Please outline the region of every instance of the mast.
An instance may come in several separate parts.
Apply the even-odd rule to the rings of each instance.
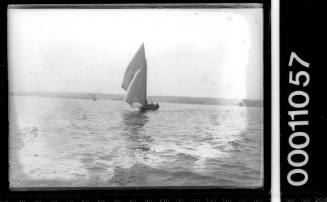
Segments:
[[[147,61],[145,53],[145,49],[144,49],[145,63],[145,96],[146,106],[148,104],[147,101]]]
[[[126,91],[126,95],[124,99],[125,101],[131,105],[132,105],[133,102],[139,102],[142,106],[146,106],[148,104],[146,99],[147,83],[147,64],[146,60],[144,47],[144,43],[143,43],[130,62],[125,72],[124,77],[122,83],[122,88]]]

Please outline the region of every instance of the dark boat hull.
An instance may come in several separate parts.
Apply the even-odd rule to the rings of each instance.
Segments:
[[[139,110],[142,111],[146,111],[150,110],[155,111],[159,109],[159,105],[145,105],[147,106],[143,106],[139,107]]]

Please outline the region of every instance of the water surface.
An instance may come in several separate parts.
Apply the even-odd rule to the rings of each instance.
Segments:
[[[72,187],[157,186],[193,186],[256,187],[263,185],[263,116],[262,107],[249,107],[160,103],[160,110],[143,113],[121,101],[53,98],[20,96],[10,96],[10,187]]]

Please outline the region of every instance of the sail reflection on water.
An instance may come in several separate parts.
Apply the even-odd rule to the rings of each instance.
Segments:
[[[122,135],[126,137],[126,143],[129,151],[130,151],[135,154],[132,155],[142,155],[143,158],[146,158],[146,154],[151,151],[151,144],[153,140],[150,135],[147,135],[145,131],[145,127],[149,120],[149,117],[144,113],[137,111],[126,111],[122,113],[122,129],[123,133]]]

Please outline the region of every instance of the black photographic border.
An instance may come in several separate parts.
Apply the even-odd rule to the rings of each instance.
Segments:
[[[7,2],[1,1],[0,19],[2,28],[1,43],[1,91],[2,95],[1,104],[2,131],[1,144],[1,167],[3,170],[1,173],[1,181],[0,200],[19,201],[19,200],[32,201],[38,200],[43,201],[49,201],[53,200],[60,201],[102,201],[112,201],[116,200],[123,201],[136,202],[148,200],[164,202],[184,202],[188,201],[195,202],[216,202],[220,201],[225,202],[229,202],[237,200],[258,201],[270,201],[271,175],[271,4],[270,0],[232,0],[234,1],[223,0],[205,4],[199,3],[181,3],[177,4],[173,2],[136,2],[138,3],[130,2],[121,2],[101,0],[92,1],[72,0],[7,0]],[[69,8],[75,8],[77,3],[77,8],[85,8],[86,4],[92,4],[89,8],[101,8],[105,7],[126,8],[144,7],[153,8],[210,8],[233,7],[233,6],[246,3],[257,4],[261,4],[263,8],[263,41],[263,87],[264,125],[263,129],[264,135],[264,141],[263,148],[264,156],[264,182],[262,188],[219,188],[210,186],[188,187],[159,187],[109,188],[60,188],[28,189],[28,191],[21,191],[9,190],[8,173],[8,138],[9,134],[8,115],[8,80],[7,41],[7,7],[13,4],[17,7],[26,8],[62,8],[62,6]]]
[[[323,49],[326,44],[326,29],[321,29],[321,25],[325,23],[325,7],[319,2],[300,0],[289,0],[280,2],[280,88],[280,177],[281,195],[282,201],[313,201],[322,202],[327,200],[327,190],[326,186],[327,178],[327,168],[325,151],[327,139],[326,133],[327,119],[326,70],[325,52]],[[289,162],[288,157],[290,153],[295,150],[289,143],[289,137],[295,132],[306,132],[310,140],[308,145],[300,150],[304,151],[308,156],[308,162],[301,166],[292,166]],[[293,169],[303,169],[308,175],[307,182],[301,185],[293,185],[288,181],[287,177]],[[309,101],[307,106],[303,107],[293,107],[289,100],[290,95],[296,91],[300,91],[306,93]],[[292,120],[289,111],[307,110],[308,114],[296,115],[293,121],[308,121],[308,125],[298,125],[293,132],[289,124]],[[303,85],[305,80],[304,76],[301,76],[299,85],[292,84],[291,80],[301,71],[306,72],[310,78],[308,85]],[[306,67],[295,61],[290,65],[291,53],[295,54],[304,61],[310,64],[310,67]],[[299,155],[292,155],[291,160],[297,162],[302,162],[304,158]],[[300,175],[292,175],[292,179],[300,181],[305,178]],[[294,98],[295,102],[302,102],[304,97],[298,96],[299,99]]]

